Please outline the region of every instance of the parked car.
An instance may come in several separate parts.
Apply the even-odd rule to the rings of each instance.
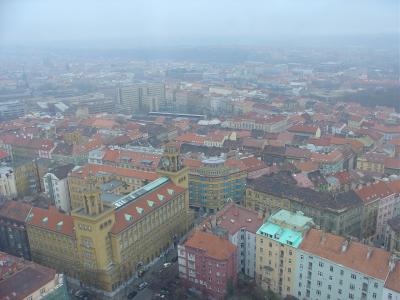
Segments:
[[[164,269],[169,268],[167,267],[171,266],[171,263],[169,262],[165,263],[164,262],[163,267]]]
[[[147,282],[143,282],[138,285],[138,289],[141,290],[145,289],[148,285],[148,283]]]
[[[76,297],[83,300],[89,300],[90,298],[90,293],[84,290],[79,290],[75,293],[75,297]]]
[[[132,299],[137,295],[137,291],[134,290],[130,292],[127,296],[128,299]]]

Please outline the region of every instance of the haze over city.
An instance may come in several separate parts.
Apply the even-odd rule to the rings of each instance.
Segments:
[[[291,0],[107,1],[0,0],[0,300],[161,300],[400,300],[400,1]]]

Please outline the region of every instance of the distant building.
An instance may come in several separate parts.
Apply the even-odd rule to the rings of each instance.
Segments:
[[[296,251],[302,241],[304,236],[309,229],[314,226],[312,219],[307,217],[300,213],[293,213],[286,210],[281,210],[269,217],[267,222],[258,229],[256,237],[256,281],[263,289],[272,291],[282,296],[292,295],[296,286],[295,274],[296,270]]]
[[[16,201],[8,200],[9,201],[0,202],[0,250],[15,256],[24,258],[30,260],[31,258],[30,249],[26,227],[26,219],[32,208],[32,206],[28,204]]]
[[[70,171],[74,168],[73,164],[66,165],[60,166],[48,171],[43,177],[45,192],[51,200],[54,205],[65,212],[70,212],[71,207],[67,177]]]
[[[224,159],[213,157],[202,161],[203,165],[196,170],[192,170],[189,174],[189,198],[191,206],[202,211],[210,213],[215,213],[223,207],[225,203],[231,201],[239,203],[243,200],[247,174],[239,169],[241,168],[230,167],[226,164]]]
[[[17,191],[15,175],[13,168],[6,166],[1,166],[0,169],[0,195],[8,197],[14,197],[17,195]]]
[[[247,275],[253,279],[255,276],[255,262],[256,240],[256,232],[263,223],[263,215],[252,210],[243,207],[233,203],[229,203],[215,215],[211,216],[201,225],[201,229],[229,239],[229,241],[237,247],[237,271]]]
[[[383,295],[381,299],[396,300],[400,300],[400,283],[399,285],[400,279],[400,263],[398,260],[396,263],[392,262],[391,266],[390,264],[391,271],[386,280],[383,290]]]
[[[0,121],[2,121],[14,119],[20,117],[24,115],[24,105],[23,101],[19,100],[4,100],[0,102]]]
[[[14,300],[51,300],[55,299],[60,300],[69,300],[69,297],[65,280],[63,275],[57,274],[55,270],[42,266],[32,262],[23,260],[20,258],[0,252],[0,299],[9,300],[13,299]]]
[[[212,297],[218,299],[224,299],[229,283],[233,287],[236,283],[237,278],[236,261],[236,248],[232,243],[227,240],[212,234],[201,231],[195,231],[187,240],[184,244],[178,246],[179,275],[186,286],[202,291],[205,297]]]
[[[161,83],[137,83],[139,84],[134,84],[117,88],[117,105],[121,107],[121,112],[125,114],[131,114],[129,115],[145,112],[154,111],[158,111],[161,103],[165,101],[165,85]]]

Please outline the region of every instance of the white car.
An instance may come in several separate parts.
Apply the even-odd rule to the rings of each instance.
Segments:
[[[141,290],[145,289],[148,285],[148,283],[147,282],[143,282],[139,284],[138,289]]]

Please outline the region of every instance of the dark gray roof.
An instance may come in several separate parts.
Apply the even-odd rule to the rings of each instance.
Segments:
[[[309,206],[327,210],[338,211],[344,211],[351,208],[362,205],[362,202],[355,192],[351,191],[335,195],[325,192],[318,192],[314,190],[297,186],[294,181],[288,174],[280,172],[281,173],[260,177],[249,181],[248,186],[258,191],[278,197],[293,200],[307,206]]]
[[[66,164],[68,165],[64,165],[56,167],[48,171],[48,173],[52,173],[53,174],[60,180],[65,178],[69,175],[67,174],[76,166],[73,164]]]

